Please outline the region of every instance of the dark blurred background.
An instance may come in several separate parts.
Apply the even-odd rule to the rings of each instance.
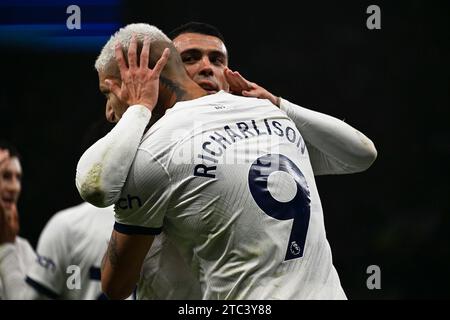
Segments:
[[[446,1],[309,1],[237,2],[188,2],[177,4],[170,1],[149,2],[101,1],[41,1],[29,2],[25,1],[0,1],[0,137],[11,141],[21,150],[24,173],[23,192],[20,200],[21,234],[35,246],[43,226],[55,212],[81,202],[74,183],[76,163],[100,125],[104,129],[104,98],[98,91],[97,75],[93,65],[101,47],[118,27],[134,22],[146,22],[158,26],[166,33],[182,23],[193,20],[214,24],[223,32],[230,55],[230,67],[241,72],[248,79],[297,104],[338,117],[360,130],[373,140],[378,150],[378,159],[368,171],[356,175],[317,177],[323,206],[327,235],[333,252],[334,262],[349,299],[423,299],[450,298],[450,189],[448,184],[450,163],[449,34],[450,3]],[[81,10],[81,30],[65,30],[68,4],[78,4]],[[381,30],[368,30],[366,8],[374,3],[381,8]],[[366,268],[377,264],[381,269],[381,290],[368,290]]]

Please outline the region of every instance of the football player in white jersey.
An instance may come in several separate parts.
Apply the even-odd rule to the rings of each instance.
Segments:
[[[22,170],[18,154],[15,148],[6,142],[0,142],[0,299],[8,299],[8,286],[10,277],[18,274],[22,276],[25,272],[27,268],[35,259],[35,254],[33,249],[27,240],[19,236],[19,221],[17,209],[17,204],[21,191],[21,184]],[[14,269],[10,271],[6,270],[12,262],[14,265]],[[23,283],[23,276],[21,280]]]
[[[57,212],[47,223],[40,236],[37,248],[37,257],[27,268],[26,272],[15,279],[11,275],[9,281],[16,281],[8,287],[9,299],[68,299],[85,300],[102,299],[100,280],[100,269],[102,254],[106,248],[113,222],[112,215],[112,208],[98,208],[86,203],[85,203]],[[14,268],[14,263],[8,266],[10,273]]]
[[[0,299],[28,300],[43,299],[68,299],[83,300],[106,299],[101,290],[100,265],[110,237],[114,222],[113,207],[99,208],[85,202],[79,205],[58,212],[50,219],[40,235],[36,254],[26,239],[17,236],[19,228],[16,205],[21,189],[20,181],[22,172],[17,152],[0,148]],[[144,266],[145,273],[138,285],[136,294],[145,299],[195,299],[200,297],[200,288],[187,267],[170,241],[162,234],[155,238],[155,244],[148,252]]]
[[[346,298],[332,264],[331,253],[324,231],[323,216],[306,145],[295,124],[268,100],[238,97],[222,92],[206,97],[207,92],[196,85],[182,69],[182,63],[171,42],[158,29],[140,24],[121,29],[103,49],[110,58],[115,50],[119,67],[110,59],[98,60],[100,84],[108,95],[116,116],[122,119],[112,131],[87,151],[80,161],[77,170],[77,187],[84,198],[99,206],[119,200],[117,187],[127,176],[131,158],[133,163],[121,195],[124,200],[121,206],[116,206],[116,221],[103,268],[102,285],[110,297],[123,299],[136,283],[145,253],[153,240],[153,235],[164,229],[190,263],[202,286],[203,298],[295,299],[306,298]],[[372,149],[372,157],[357,169],[361,172],[373,162],[376,152],[368,138],[341,122],[333,135],[324,133],[325,145],[344,137],[357,150],[363,145]],[[151,65],[155,66],[153,70],[147,68],[149,57],[149,42],[145,40],[138,67],[135,40],[130,40],[133,30],[143,42],[144,35],[152,36]],[[161,110],[173,107],[140,140],[157,102]],[[337,160],[326,153],[322,158],[325,165]],[[129,69],[123,57],[122,46],[128,53]],[[334,146],[332,152],[341,152],[346,147]],[[332,120],[326,117],[319,117],[326,124]],[[114,50],[113,43],[117,40],[122,41]]]
[[[372,142],[362,135],[360,143],[356,144],[355,138],[359,135],[358,131],[348,126],[343,126],[340,120],[301,107],[273,94],[259,85],[245,79],[239,72],[233,71],[228,68],[229,59],[224,37],[217,28],[207,23],[195,22],[189,22],[176,28],[169,33],[174,44],[181,56],[182,60],[189,75],[193,80],[210,94],[223,90],[240,95],[270,100],[274,104],[292,116],[307,145],[315,175],[355,173],[366,169],[368,164],[376,158],[376,151],[372,146]],[[329,162],[327,167],[325,162],[324,154],[336,160]],[[348,144],[346,138],[353,137],[352,143]],[[336,133],[340,136],[333,137]]]
[[[41,234],[38,244],[37,251],[39,255],[28,268],[26,275],[26,282],[29,286],[15,287],[11,288],[14,292],[12,297],[18,299],[35,299],[42,298],[84,300],[106,299],[101,290],[101,281],[100,271],[101,261],[108,244],[114,222],[113,207],[97,208],[88,203],[82,204],[63,210],[55,214],[49,221]],[[172,286],[186,284],[191,273],[185,272],[184,264],[170,263],[165,256],[169,255],[173,257],[170,262],[175,261],[177,252],[165,238],[160,236],[156,240],[156,245],[152,247],[147,256],[145,265],[145,269],[160,269],[170,271],[178,277],[171,276],[164,272],[157,274],[151,274],[152,278],[143,277],[138,287],[138,291],[148,299],[184,299],[197,297],[195,285],[184,286],[181,290],[174,292]],[[131,295],[128,299],[134,299]]]
[[[65,210],[54,215],[42,232],[38,244],[38,256],[34,251],[26,239],[17,236],[19,229],[17,210],[17,202],[21,189],[21,176],[22,172],[18,156],[14,149],[9,148],[8,157],[3,159],[0,163],[0,281],[1,287],[0,294],[3,299],[95,299],[101,297],[100,270],[100,265],[103,254],[105,252],[114,221],[112,208],[97,208],[87,203]]]

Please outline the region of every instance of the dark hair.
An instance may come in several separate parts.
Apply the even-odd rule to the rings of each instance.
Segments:
[[[4,140],[0,140],[0,149],[6,150],[10,151],[9,152],[10,157],[15,157],[19,159],[21,158],[19,153],[15,146],[9,142],[8,142]]]
[[[181,34],[188,33],[195,33],[213,36],[219,38],[225,44],[225,39],[218,29],[214,26],[206,23],[191,21],[180,26],[171,31],[168,35],[172,40]]]

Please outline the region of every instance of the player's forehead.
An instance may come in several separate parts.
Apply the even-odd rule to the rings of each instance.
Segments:
[[[22,173],[22,168],[19,160],[17,157],[13,157],[5,160],[1,163],[0,167],[0,171],[3,175],[3,173],[8,173],[17,175],[21,175]]]
[[[207,35],[196,33],[184,33],[177,36],[173,41],[174,45],[178,52],[182,53],[185,51],[195,49],[206,52],[207,51],[218,51],[227,56],[227,51],[224,43],[218,38],[214,36]]]

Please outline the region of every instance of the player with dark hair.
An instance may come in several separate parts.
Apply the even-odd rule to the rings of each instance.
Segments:
[[[371,141],[357,130],[340,120],[325,114],[299,106],[273,94],[256,83],[248,81],[238,71],[233,71],[228,68],[229,58],[227,47],[223,36],[217,28],[209,24],[198,22],[188,22],[170,32],[171,38],[181,57],[189,76],[199,85],[209,93],[215,93],[221,90],[228,91],[234,94],[263,99],[267,99],[286,113],[296,124],[297,128],[301,133],[306,143],[315,175],[356,173],[365,170],[368,164],[373,162],[376,157],[376,151]]]
[[[180,35],[186,33],[195,33],[199,34],[208,35],[218,38],[225,44],[225,39],[221,32],[214,26],[210,24],[196,21],[192,21],[179,26],[172,30],[168,35],[171,39],[174,39]]]

